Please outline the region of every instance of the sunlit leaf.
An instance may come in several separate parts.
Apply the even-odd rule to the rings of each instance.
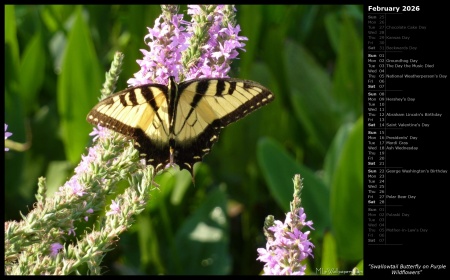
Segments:
[[[333,232],[336,239],[339,257],[349,260],[357,260],[363,257],[363,192],[363,122],[361,117],[355,124],[349,134],[338,162],[335,169],[335,173],[332,185],[330,206]]]
[[[169,274],[182,274],[221,275],[229,273],[231,268],[231,259],[228,250],[229,243],[228,236],[228,223],[226,215],[226,197],[223,191],[217,189],[211,193],[189,218],[187,218],[176,234],[175,239],[174,247],[168,249],[173,251],[172,257],[174,266]]]
[[[75,21],[70,31],[62,66],[62,71],[58,81],[58,109],[61,121],[61,136],[65,145],[66,156],[74,164],[81,159],[81,154],[83,154],[90,138],[88,134],[92,131],[92,126],[86,122],[86,115],[98,100],[102,82],[101,73],[98,59],[91,41],[89,30],[81,14],[81,9],[78,9]]]

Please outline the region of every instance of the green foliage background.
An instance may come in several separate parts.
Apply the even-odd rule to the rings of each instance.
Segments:
[[[237,21],[242,30],[240,35],[248,37],[245,50],[233,64],[230,76],[258,81],[272,90],[276,97],[274,102],[224,129],[219,140],[202,164],[198,164],[194,187],[188,172],[169,171],[155,178],[162,188],[153,194],[146,211],[139,216],[136,223],[119,241],[116,248],[107,255],[103,262],[105,274],[260,274],[263,264],[258,261],[256,249],[266,245],[262,229],[264,218],[270,214],[283,221],[292,198],[294,174],[300,173],[305,180],[302,200],[308,220],[313,220],[315,229],[310,236],[315,245],[314,258],[308,258],[308,274],[316,274],[318,268],[327,269],[350,270],[357,265],[362,271],[363,247],[363,125],[361,116],[363,108],[362,7],[343,5],[270,5],[237,5]],[[105,73],[109,68],[114,52],[119,51],[125,53],[124,64],[117,91],[127,87],[126,82],[139,68],[135,60],[143,58],[140,49],[145,49],[144,36],[160,13],[158,5],[94,5],[82,6],[48,5],[18,6],[6,5],[5,10],[5,119],[13,141],[32,144],[25,152],[11,150],[5,154],[5,219],[20,219],[19,211],[25,214],[32,206],[39,176],[46,176],[51,194],[68,179],[91,143],[92,126],[85,121],[86,115],[98,100]],[[76,224],[78,237],[89,226],[81,222]],[[186,14],[186,7],[181,5],[180,12]]]

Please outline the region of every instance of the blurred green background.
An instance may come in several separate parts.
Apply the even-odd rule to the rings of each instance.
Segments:
[[[255,275],[261,272],[264,263],[257,261],[257,248],[266,246],[262,229],[265,217],[270,214],[283,222],[292,198],[294,174],[300,173],[304,179],[302,201],[308,220],[313,220],[315,229],[310,236],[315,245],[314,257],[307,260],[307,274],[318,274],[321,270],[350,270],[357,265],[362,272],[363,246],[363,71],[362,49],[363,15],[362,6],[340,5],[237,5],[237,22],[241,27],[241,36],[247,36],[246,52],[240,52],[240,59],[233,62],[230,76],[258,81],[273,91],[276,98],[274,102],[223,130],[218,142],[197,168],[194,187],[188,172],[169,171],[155,178],[161,187],[152,197],[145,212],[138,216],[135,225],[121,237],[116,247],[106,255],[103,265],[105,274],[232,274]],[[34,203],[38,176],[46,176],[51,194],[68,179],[91,143],[92,126],[85,121],[87,113],[98,101],[105,74],[116,51],[124,52],[124,65],[116,90],[127,87],[126,81],[140,68],[135,61],[143,57],[139,49],[146,49],[144,37],[162,10],[156,5],[89,5],[85,6],[47,5],[19,6],[6,5],[5,10],[5,122],[13,135],[8,139],[31,146],[23,151],[11,150],[5,153],[5,220],[20,219],[19,210],[26,215]],[[84,222],[76,225],[79,237],[86,230]],[[180,12],[189,20],[186,6],[180,6]]]

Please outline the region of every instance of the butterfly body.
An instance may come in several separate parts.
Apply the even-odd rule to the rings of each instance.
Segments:
[[[195,162],[201,161],[204,155],[210,152],[212,146],[218,139],[221,129],[227,125],[243,117],[260,107],[272,101],[274,97],[270,91],[256,82],[229,78],[210,78],[190,80],[177,84],[172,76],[167,85],[151,84],[128,88],[108,97],[98,103],[88,114],[87,121],[95,125],[100,125],[135,139],[135,145],[148,164],[152,165],[157,171],[175,163],[179,165],[181,169],[187,169],[192,175]]]

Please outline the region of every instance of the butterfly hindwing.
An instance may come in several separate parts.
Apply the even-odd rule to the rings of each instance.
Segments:
[[[212,146],[218,139],[221,129],[227,125],[240,119],[262,106],[272,101],[274,97],[270,90],[257,83],[252,81],[228,78],[214,78],[196,79],[176,84],[174,77],[170,77],[168,86],[157,84],[151,84],[130,88],[115,94],[99,102],[89,113],[87,118],[88,122],[105,127],[134,138],[137,147],[148,163],[154,167],[156,171],[163,169],[167,164],[177,163],[181,169],[187,169],[193,176],[193,168],[195,163],[202,160],[203,156],[209,153]]]

